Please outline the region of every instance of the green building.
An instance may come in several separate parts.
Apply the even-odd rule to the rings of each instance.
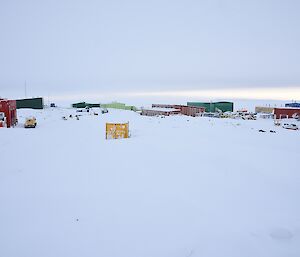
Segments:
[[[115,102],[104,104],[96,104],[83,102],[73,103],[72,106],[74,108],[84,108],[88,107],[93,108],[93,107],[98,108],[96,107],[107,108],[111,108],[115,109],[128,110],[137,111],[137,108],[134,106],[128,106],[123,103]]]
[[[121,109],[125,110],[125,106],[126,106],[124,103],[114,102],[110,103],[104,104],[100,104],[100,107],[105,108]]]
[[[17,109],[29,108],[30,109],[43,109],[44,107],[43,98],[41,97],[37,98],[32,98],[20,99],[16,100]]]
[[[205,108],[205,112],[216,112],[219,110],[221,110],[223,112],[224,112],[228,111],[233,112],[233,106],[234,106],[233,102],[227,102],[224,101],[220,102],[187,102],[187,105],[190,106],[204,107]]]
[[[126,104],[117,102],[111,102],[113,103],[104,104],[100,104],[100,107],[103,108],[111,108],[115,109],[128,110],[137,111],[137,108],[134,106],[127,106]]]
[[[100,107],[100,104],[96,104],[83,102],[78,102],[80,103],[76,103],[72,104],[72,107],[75,108],[84,108],[88,107],[91,108],[96,107],[94,108]]]

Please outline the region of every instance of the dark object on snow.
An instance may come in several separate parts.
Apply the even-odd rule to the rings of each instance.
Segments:
[[[103,108],[101,112],[103,114],[108,113],[108,109],[107,108]]]
[[[68,116],[71,118],[74,116],[70,115]]]
[[[94,115],[98,115],[98,113],[94,113]]]
[[[50,106],[51,107],[56,107],[55,103],[51,103]]]
[[[264,130],[260,129],[259,132],[267,132]]]
[[[276,131],[272,130],[269,131],[272,133],[276,133]]]

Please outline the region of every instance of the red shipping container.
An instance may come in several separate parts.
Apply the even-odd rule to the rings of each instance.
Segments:
[[[15,126],[17,123],[17,121],[16,100],[11,100],[1,99],[0,102],[0,112],[2,112],[5,114],[7,127]]]

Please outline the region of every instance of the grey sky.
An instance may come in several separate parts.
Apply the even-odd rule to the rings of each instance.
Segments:
[[[46,0],[28,1],[0,0],[0,90],[4,92],[22,90],[26,79],[29,89],[37,94],[58,94],[59,92],[101,90],[109,91],[142,90],[202,89],[216,87],[235,87],[300,86],[299,64],[300,56],[300,0],[230,0],[226,1],[208,0],[153,0],[149,1],[131,0],[110,1],[70,0]]]

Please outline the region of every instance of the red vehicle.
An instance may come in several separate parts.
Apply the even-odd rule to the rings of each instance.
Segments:
[[[6,124],[8,128],[11,127],[15,126],[17,123],[17,121],[16,100],[14,100],[0,99],[0,112],[3,112],[5,115],[6,120]]]

